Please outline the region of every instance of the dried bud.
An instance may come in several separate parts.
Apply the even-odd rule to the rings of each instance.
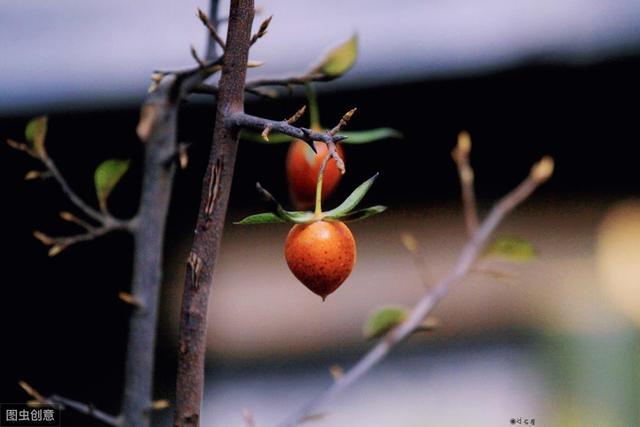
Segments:
[[[188,154],[187,148],[188,148],[186,144],[180,144],[178,148],[178,157],[180,168],[184,171],[188,166],[189,159]]]
[[[48,254],[49,257],[52,257],[57,255],[65,249],[65,246],[56,244],[49,249]]]
[[[412,234],[408,233],[402,233],[401,235],[401,239],[402,243],[407,250],[412,253],[418,252],[417,251],[418,247],[418,243],[414,236]]]
[[[40,178],[42,175],[42,171],[32,170],[25,175],[24,180],[32,180]]]
[[[256,68],[261,66],[265,63],[264,61],[254,60],[248,60],[247,64],[247,68]]]
[[[471,140],[470,135],[467,131],[463,131],[458,134],[458,138],[457,149],[461,155],[468,156],[471,150]]]
[[[357,111],[357,108],[354,108],[345,113],[342,119],[346,122],[348,122],[356,111]]]
[[[161,400],[156,400],[152,402],[151,407],[154,410],[162,410],[170,407],[170,402],[166,399],[159,399]]]
[[[306,105],[304,105],[292,116],[288,119],[287,118],[286,122],[291,125],[298,121],[306,111]]]
[[[262,139],[266,142],[269,142],[269,135],[272,129],[272,127],[270,126],[266,126],[261,134]]]
[[[138,125],[136,129],[136,133],[142,142],[146,142],[151,135],[152,129],[154,125],[155,121],[156,112],[157,108],[152,104],[146,104],[141,108],[140,119]]]
[[[55,244],[55,240],[51,237],[39,231],[33,231],[33,236],[42,243],[47,246]]]
[[[344,371],[343,368],[338,365],[332,365],[329,370],[334,380],[339,380],[344,375]]]
[[[554,161],[552,157],[548,156],[545,156],[533,166],[531,172],[531,177],[536,181],[541,183],[546,181],[552,176],[554,169]]]
[[[132,295],[126,292],[122,292],[124,291],[118,293],[118,298],[124,302],[131,305],[138,307],[142,306],[141,305],[140,301]]]

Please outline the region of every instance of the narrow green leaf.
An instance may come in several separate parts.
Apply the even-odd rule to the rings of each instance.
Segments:
[[[357,35],[353,35],[350,39],[339,46],[331,50],[313,70],[312,73],[320,73],[325,76],[327,80],[330,80],[339,77],[348,71],[354,64],[357,57],[358,43],[358,39]]]
[[[261,213],[248,216],[238,222],[234,222],[234,224],[241,225],[266,224],[277,223],[283,223],[286,221],[274,213],[270,212],[265,213]]]
[[[44,143],[46,135],[48,119],[47,116],[39,116],[29,121],[25,129],[25,139],[29,142],[34,153],[40,157],[42,157],[45,153]]]
[[[397,326],[405,320],[408,314],[408,312],[406,308],[399,306],[386,306],[375,310],[368,318],[365,323],[363,329],[363,334],[365,338],[369,339],[381,337],[389,331]]]
[[[107,201],[110,194],[127,170],[129,166],[129,160],[110,159],[101,163],[96,169],[94,175],[94,180],[97,196],[101,210],[106,211]]]
[[[277,210],[276,214],[284,220],[288,222],[300,224],[308,223],[314,221],[314,215],[312,212],[300,211],[287,211],[279,205]]]
[[[340,142],[344,144],[363,144],[389,138],[402,139],[403,137],[402,133],[394,129],[384,127],[386,128],[379,128],[361,131],[352,131],[340,132],[340,135],[348,136],[346,140]]]
[[[293,140],[294,138],[290,136],[275,132],[269,134],[269,140],[268,142],[263,139],[260,133],[243,130],[240,133],[240,139],[252,142],[255,142],[267,144],[276,144],[289,142]]]
[[[326,216],[324,219],[331,220],[339,220],[345,222],[351,222],[361,220],[380,213],[386,210],[386,206],[378,205],[354,211],[341,215]]]
[[[308,223],[314,221],[314,215],[312,212],[300,211],[286,211],[272,194],[261,186],[259,183],[256,183],[256,188],[266,199],[271,206],[273,215],[279,217],[283,222],[300,223]]]
[[[519,237],[513,236],[501,236],[497,238],[485,249],[484,254],[490,256],[495,256],[509,261],[522,262],[529,261],[536,258],[537,252],[534,246],[529,242]]]
[[[377,172],[376,174],[360,185],[337,207],[327,212],[325,216],[328,217],[334,217],[343,216],[352,211],[360,202],[364,197],[372,185],[379,174]]]

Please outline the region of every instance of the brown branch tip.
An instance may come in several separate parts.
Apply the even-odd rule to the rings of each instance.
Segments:
[[[262,38],[263,36],[267,34],[267,31],[270,23],[273,17],[273,15],[271,15],[261,23],[261,24],[258,31],[252,36],[250,41],[250,45],[252,45],[256,43],[258,39]]]
[[[328,132],[330,136],[335,136],[343,127],[347,125],[347,124],[357,110],[357,108],[353,108],[343,115],[338,124],[332,129]]]
[[[286,122],[290,125],[292,125],[300,119],[305,112],[307,107],[305,106],[307,105],[303,105],[295,114],[286,120]]]
[[[197,10],[197,15],[198,17],[208,30],[211,37],[223,50],[226,48],[226,45],[210,20],[207,14],[199,8]]]

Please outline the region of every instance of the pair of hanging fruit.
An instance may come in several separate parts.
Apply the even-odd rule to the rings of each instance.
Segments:
[[[334,192],[343,175],[338,168],[335,159],[331,157],[326,143],[318,141],[313,142],[314,150],[307,142],[276,133],[270,133],[267,143],[281,143],[290,142],[286,160],[286,171],[290,197],[297,211],[287,211],[264,189],[258,187],[273,204],[273,211],[249,216],[237,224],[248,224],[289,222],[294,224],[287,237],[285,244],[285,257],[290,270],[306,287],[324,299],[341,285],[351,273],[356,260],[356,243],[351,231],[344,222],[361,219],[382,212],[386,207],[379,206],[353,211],[376,179],[377,174],[362,184],[337,208],[324,212],[321,205]],[[401,134],[392,128],[378,128],[369,130],[339,133],[348,138],[335,145],[335,149],[340,158],[344,160],[343,144],[362,144],[388,138],[401,138]],[[308,84],[306,88],[310,117],[310,128],[322,133],[316,96],[312,85]],[[243,132],[242,138],[265,143],[261,135]],[[314,212],[304,211],[315,206]]]

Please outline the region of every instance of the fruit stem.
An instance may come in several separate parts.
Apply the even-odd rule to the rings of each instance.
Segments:
[[[320,121],[320,117],[316,93],[314,86],[310,83],[305,83],[305,91],[308,102],[308,106],[310,119],[310,126],[313,130],[317,130],[321,129]]]
[[[319,170],[316,188],[315,210],[314,214],[317,220],[321,219],[322,213],[322,205],[321,207],[322,199],[322,193],[323,175],[328,162],[331,157],[330,153],[328,151],[322,162],[321,166]]]

